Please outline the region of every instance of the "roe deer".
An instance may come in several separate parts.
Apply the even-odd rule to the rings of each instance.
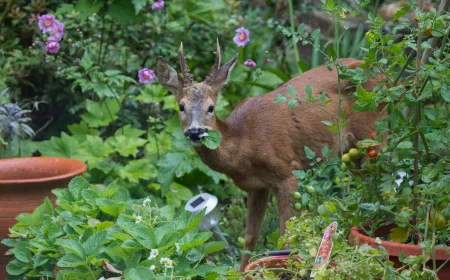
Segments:
[[[182,43],[180,49],[180,61],[183,78],[159,56],[157,59],[156,74],[162,86],[175,95],[180,107],[179,115],[181,126],[186,136],[192,143],[201,160],[212,169],[228,175],[239,188],[248,192],[245,243],[245,250],[253,250],[259,236],[269,196],[269,191],[273,190],[276,196],[279,211],[280,235],[285,233],[285,223],[292,215],[291,192],[297,191],[297,180],[292,174],[292,170],[308,169],[310,161],[305,157],[304,146],[310,147],[313,151],[320,152],[325,145],[336,153],[340,150],[337,135],[329,130],[321,121],[332,121],[330,116],[308,104],[300,103],[292,109],[288,109],[286,103],[274,104],[273,101],[278,93],[287,93],[287,84],[267,94],[248,98],[239,104],[225,121],[220,120],[215,116],[214,107],[220,90],[226,83],[237,60],[237,55],[221,67],[220,45],[217,41],[216,59],[211,71],[203,82],[195,83],[186,62]],[[336,70],[329,71],[324,65],[304,73],[287,82],[295,88],[298,97],[302,99],[306,85],[310,83],[314,95],[319,95],[324,91],[332,102],[327,105],[326,110],[336,116],[338,95]],[[358,140],[367,138],[374,129],[374,122],[381,117],[378,113],[359,113],[355,118],[351,108],[353,102],[350,97],[342,102],[341,109],[347,109],[348,122],[343,130],[343,143],[345,151],[354,146]],[[209,130],[218,130],[222,136],[222,141],[218,148],[213,150],[201,145],[200,135]],[[362,61],[352,59],[341,59],[340,62],[350,68],[357,68]],[[249,255],[243,255],[241,262],[242,271],[249,260]],[[363,87],[367,89],[373,88],[378,82],[370,80]],[[346,89],[350,82],[342,81],[343,94],[349,94],[350,90]]]

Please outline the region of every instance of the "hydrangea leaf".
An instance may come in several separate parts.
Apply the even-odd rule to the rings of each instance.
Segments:
[[[70,136],[64,132],[61,133],[61,138],[55,137],[50,137],[52,139],[41,142],[37,147],[40,153],[44,156],[49,156],[60,157],[71,158],[76,155],[79,144],[75,138]]]

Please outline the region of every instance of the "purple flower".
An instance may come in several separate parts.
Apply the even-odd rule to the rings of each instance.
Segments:
[[[49,41],[47,42],[46,43],[46,47],[45,47],[47,52],[51,53],[55,53],[59,50],[60,46],[60,44],[56,41]]]
[[[256,65],[256,64],[253,60],[249,59],[247,59],[244,63],[244,65],[250,68],[254,68]]]
[[[52,41],[60,41],[62,38],[64,31],[64,24],[57,20],[55,20],[55,27],[51,30],[49,40]]]
[[[39,18],[38,26],[40,30],[44,33],[47,32],[51,32],[52,30],[55,26],[55,19],[54,15],[50,14],[47,14],[40,17]]]
[[[166,3],[162,0],[157,0],[152,6],[152,8],[154,11],[163,9],[165,4]]]
[[[249,32],[246,28],[242,27],[241,27],[236,30],[236,35],[233,39],[233,42],[239,47],[244,47],[249,41]]]
[[[152,83],[152,82],[156,77],[155,73],[150,69],[146,68],[142,68],[144,69],[139,70],[138,74],[139,82],[143,84],[148,84]]]

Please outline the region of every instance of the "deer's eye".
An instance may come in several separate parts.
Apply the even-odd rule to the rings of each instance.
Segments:
[[[214,111],[214,107],[212,104],[210,107],[209,105],[208,112],[208,113],[212,113]]]
[[[179,104],[179,108],[180,112],[184,112],[185,110],[185,108],[183,104]]]

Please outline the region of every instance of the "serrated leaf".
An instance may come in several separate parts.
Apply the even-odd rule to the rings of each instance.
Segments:
[[[135,5],[134,7],[130,0],[116,0],[112,2],[111,2],[109,6],[108,5],[108,10],[107,12],[110,17],[118,22],[123,26],[125,26],[128,21],[131,21],[136,19],[137,17],[134,15],[136,14],[135,9]]]
[[[85,178],[81,176],[77,176],[70,181],[68,187],[72,194],[75,199],[77,200],[81,199],[81,192],[89,188],[89,183]]]
[[[140,280],[157,279],[156,275],[151,271],[149,267],[145,267],[139,266],[128,271],[126,279]]]
[[[296,91],[292,86],[291,84],[288,84],[287,87],[289,94],[293,97],[297,96],[296,95]]]
[[[288,98],[283,94],[278,94],[274,100],[273,99],[273,103],[280,103],[287,102]]]
[[[96,254],[98,254],[103,245],[106,241],[106,239],[108,234],[105,230],[100,232],[96,233],[89,237],[83,245],[85,251],[88,256]]]
[[[68,239],[66,240],[59,240],[58,243],[67,253],[71,253],[74,254],[82,259],[84,259],[86,256],[85,251],[83,247],[79,242],[75,240]]]
[[[87,264],[86,263],[83,259],[76,255],[71,253],[65,255],[58,260],[57,265],[60,267],[77,267],[83,265]]]
[[[31,269],[28,265],[27,263],[24,263],[17,260],[13,260],[7,264],[6,267],[6,271],[11,275],[20,275]]]
[[[111,122],[117,118],[117,114],[120,109],[120,107],[116,100],[112,99],[107,99],[100,103],[87,99],[86,102],[86,113],[81,114],[81,118],[91,127],[97,127],[106,126],[110,124]]]
[[[91,0],[79,0],[76,6],[76,11],[77,9],[80,13],[80,17],[83,22],[86,18],[99,11],[103,5],[103,2],[99,1]]]
[[[304,150],[307,158],[310,159],[314,159],[316,157],[316,153],[312,151],[309,147],[305,146],[304,145]]]
[[[205,255],[222,250],[226,248],[226,242],[220,241],[213,241],[211,242],[205,243],[203,246],[202,254]]]
[[[304,90],[307,95],[311,95],[313,91],[312,92],[312,88],[310,84],[307,84],[305,88],[305,90]]]
[[[88,52],[89,51],[85,51],[85,52],[79,64],[86,70],[88,70],[93,64],[92,60]]]
[[[403,7],[395,13],[395,14],[392,21],[395,22],[401,17],[403,16],[410,11],[411,6],[407,4],[403,4]]]
[[[293,98],[289,100],[288,105],[288,109],[291,109],[295,107],[299,102],[300,101],[296,98]]]
[[[219,132],[215,130],[211,130],[207,132],[208,135],[204,137],[201,137],[201,141],[207,148],[211,149],[215,149],[220,145],[222,138]]]
[[[32,257],[31,254],[30,250],[26,247],[26,243],[24,242],[20,242],[13,248],[13,252],[16,259],[20,261],[25,263],[29,263],[30,262]]]

